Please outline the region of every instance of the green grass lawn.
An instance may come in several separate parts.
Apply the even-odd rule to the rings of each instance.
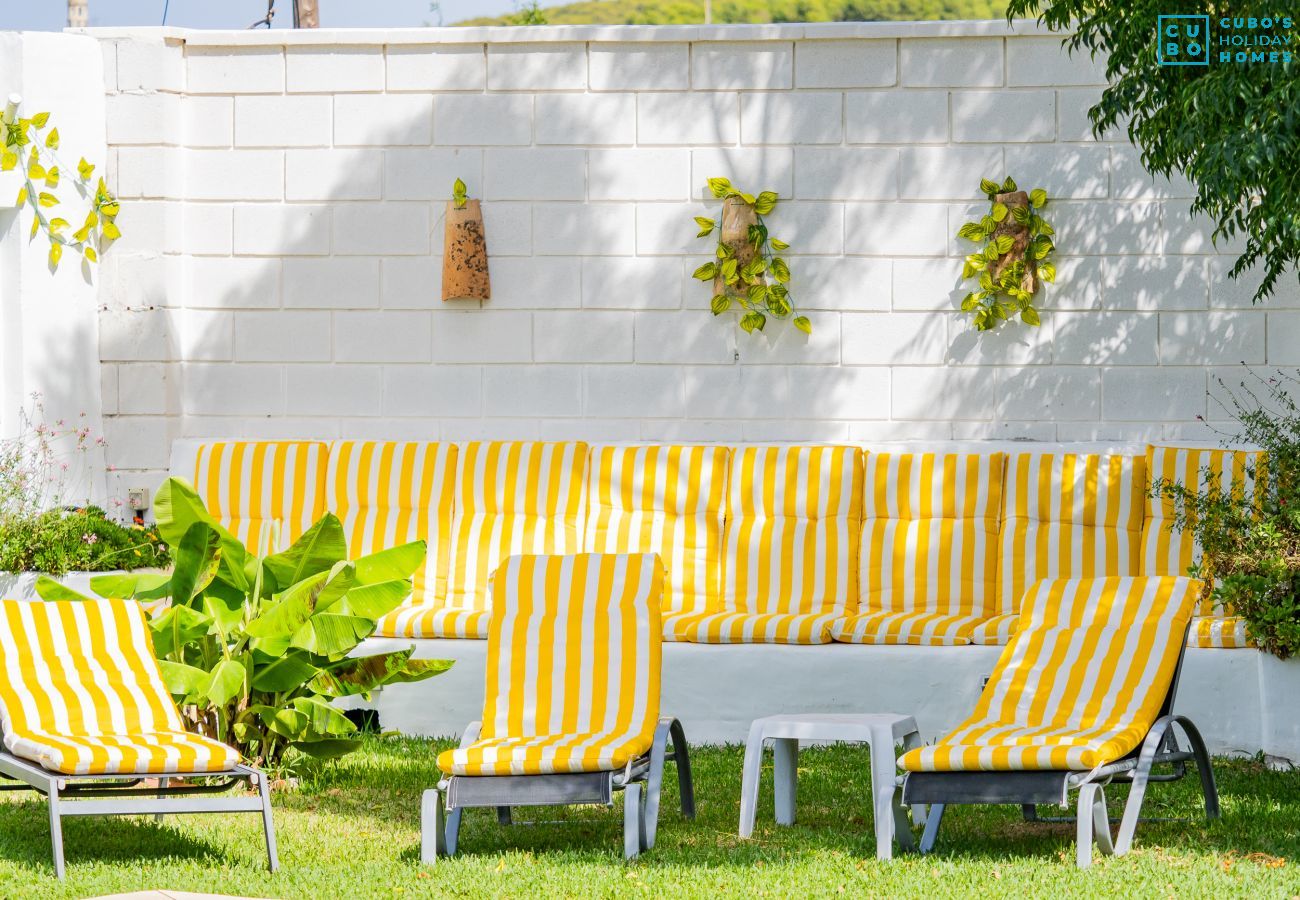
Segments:
[[[1191,896],[1293,897],[1300,887],[1300,772],[1273,772],[1252,761],[1222,760],[1217,765],[1224,819],[1153,823],[1140,826],[1136,850],[1124,859],[1102,858],[1086,873],[1073,867],[1072,825],[1025,825],[1014,808],[949,810],[935,854],[876,862],[871,828],[866,752],[855,745],[813,749],[801,754],[798,825],[787,828],[773,825],[769,768],[754,839],[742,842],[736,835],[742,751],[738,748],[701,748],[694,753],[699,818],[692,823],[680,819],[675,779],[668,779],[657,846],[633,864],[621,860],[621,816],[616,811],[593,808],[533,811],[556,823],[501,828],[490,811],[469,811],[463,818],[460,856],[429,868],[418,863],[419,793],[435,781],[434,754],[441,742],[374,737],[357,754],[306,774],[298,788],[274,796],[283,871],[266,874],[257,816],[186,817],[156,824],[150,818],[66,820],[68,879],[62,885],[52,877],[45,804],[33,795],[7,794],[0,806],[0,897],[77,897],[160,888],[271,897],[466,896],[782,896],[842,894],[857,896]],[[1153,785],[1148,793],[1147,815],[1198,815],[1200,810],[1194,777],[1175,785]],[[1110,799],[1115,814],[1125,791],[1112,788]]]

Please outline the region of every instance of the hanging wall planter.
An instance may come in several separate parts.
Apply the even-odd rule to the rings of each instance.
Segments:
[[[463,299],[486,300],[490,298],[490,283],[485,233],[480,202],[476,199],[468,199],[463,182],[457,179],[454,191],[454,199],[446,205],[442,290],[442,300]]]

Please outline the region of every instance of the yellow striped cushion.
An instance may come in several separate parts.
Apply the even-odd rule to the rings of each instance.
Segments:
[[[571,556],[513,556],[502,565],[492,579],[493,598],[486,669],[487,676],[481,738],[468,747],[440,753],[437,762],[443,772],[454,775],[496,775],[617,770],[649,751],[659,715],[660,690],[663,568],[656,554],[583,554]]]
[[[194,773],[227,770],[240,761],[234,749],[199,735],[187,733],[179,713],[163,682],[142,608],[134,601],[96,599],[82,602],[52,602],[0,601],[0,718],[3,722],[4,746],[11,753],[63,774]]]
[[[326,482],[327,507],[341,519],[352,559],[416,540],[427,541],[428,550],[424,566],[414,574],[412,595],[400,608],[379,621],[377,635],[395,637],[423,637],[420,620],[446,591],[457,447],[450,443],[342,441],[331,444]]]
[[[665,622],[665,635],[671,640],[718,644],[739,643],[823,644],[831,641],[831,627],[840,617],[835,613],[809,613],[803,614],[718,612],[699,614],[689,614],[672,617]]]
[[[588,464],[588,514],[584,548],[589,552],[614,553],[657,552],[665,565],[664,613],[703,613],[709,600],[718,598],[721,590],[722,541],[728,448],[699,446],[593,447]]]
[[[1236,649],[1256,646],[1247,636],[1245,621],[1241,616],[1203,615],[1192,618],[1188,639],[1188,647],[1211,649]]]
[[[1136,576],[1039,581],[1025,594],[1019,628],[1002,655],[971,716],[936,744],[908,751],[898,762],[907,771],[1056,769],[1087,770],[1123,757],[1138,746],[1159,714],[1166,698],[1201,584],[1186,578]]]
[[[1137,574],[1146,482],[1144,457],[1134,456],[1056,453],[1023,453],[1011,455],[1007,462],[999,554],[999,614],[1016,614],[1024,591],[1038,579]]]
[[[259,441],[255,442],[219,442],[200,445],[197,452],[193,484],[213,517],[247,545],[260,552],[283,549],[307,531],[325,512],[325,481],[328,451],[326,443],[307,441]]]
[[[1020,618],[1018,613],[1013,613],[995,616],[979,623],[972,628],[969,635],[970,643],[978,645],[992,645],[999,646],[1007,644],[1015,631]]]
[[[860,558],[861,614],[836,624],[832,632],[836,640],[864,643],[965,644],[973,627],[996,609],[998,528],[1001,511],[1004,454],[867,453],[865,460],[865,493]]]
[[[1148,446],[1146,453],[1148,473],[1152,486],[1158,481],[1182,485],[1193,491],[1203,492],[1212,487],[1239,495],[1252,493],[1260,455],[1254,452],[1219,449]],[[1177,505],[1172,498],[1156,497],[1148,493],[1142,534],[1140,572],[1152,575],[1185,575],[1189,567],[1200,561],[1201,549],[1192,529],[1177,531],[1172,527]],[[1201,604],[1200,615],[1209,616],[1218,613],[1212,600],[1206,597]]]

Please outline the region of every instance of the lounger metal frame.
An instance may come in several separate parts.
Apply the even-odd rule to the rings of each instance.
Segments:
[[[687,743],[679,720],[664,716],[657,724],[650,752],[633,761],[620,771],[492,776],[448,776],[423,794],[421,808],[421,861],[434,864],[438,857],[456,854],[461,814],[465,808],[496,808],[500,824],[510,825],[513,807],[589,804],[612,806],[614,791],[624,792],[624,858],[631,859],[654,846],[657,831],[664,764],[670,754],[677,767],[682,813],[689,820],[695,817],[694,794]],[[482,722],[474,721],[465,729],[459,746],[465,748],[478,739]]]
[[[1188,718],[1172,713],[1186,645],[1185,640],[1160,714],[1138,748],[1120,760],[1085,771],[1046,770],[1032,771],[1005,771],[909,772],[900,779],[902,792],[901,803],[930,805],[919,847],[922,854],[932,850],[947,804],[1020,804],[1025,821],[1076,821],[1076,863],[1081,869],[1091,865],[1094,841],[1104,855],[1125,855],[1131,848],[1140,814],[1148,783],[1177,780],[1185,776],[1188,762],[1194,762],[1200,779],[1207,819],[1214,820],[1221,815],[1210,755],[1197,728]],[[1132,784],[1116,836],[1112,837],[1103,786],[1114,783]],[[1035,805],[1053,803],[1068,809],[1071,791],[1078,792],[1077,815],[1071,818],[1039,818]],[[1154,765],[1173,765],[1173,773],[1152,775]],[[1189,749],[1183,749],[1177,741],[1174,725],[1183,731]]]
[[[154,815],[160,822],[164,815],[249,812],[262,814],[269,870],[274,873],[279,867],[268,780],[261,770],[242,764],[218,772],[171,772],[154,776],[134,774],[74,775],[53,772],[4,751],[0,753],[0,790],[34,790],[44,795],[48,802],[53,859],[56,876],[61,880],[65,875],[62,818],[73,816]],[[212,796],[226,791],[241,781],[247,781],[257,792],[256,796]],[[203,778],[204,783],[170,784],[172,778]],[[145,777],[158,777],[159,786],[143,786]]]

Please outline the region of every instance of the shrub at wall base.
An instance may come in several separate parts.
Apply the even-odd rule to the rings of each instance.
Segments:
[[[316,757],[335,757],[357,748],[356,727],[331,700],[366,694],[386,684],[420,681],[448,670],[451,661],[410,659],[413,648],[361,658],[349,658],[349,653],[374,631],[377,620],[399,606],[411,594],[411,575],[424,562],[425,543],[415,541],[349,562],[344,531],[338,518],[328,513],[287,550],[260,558],[252,553],[211,517],[190,485],[172,477],[157,492],[156,509],[160,534],[171,548],[175,564],[172,573],[104,575],[91,581],[93,591],[103,596],[135,598],[150,605],[152,638],[168,685],[193,729],[235,747],[252,763],[277,768],[291,751]],[[82,596],[47,578],[37,584],[44,599],[78,599]]]

